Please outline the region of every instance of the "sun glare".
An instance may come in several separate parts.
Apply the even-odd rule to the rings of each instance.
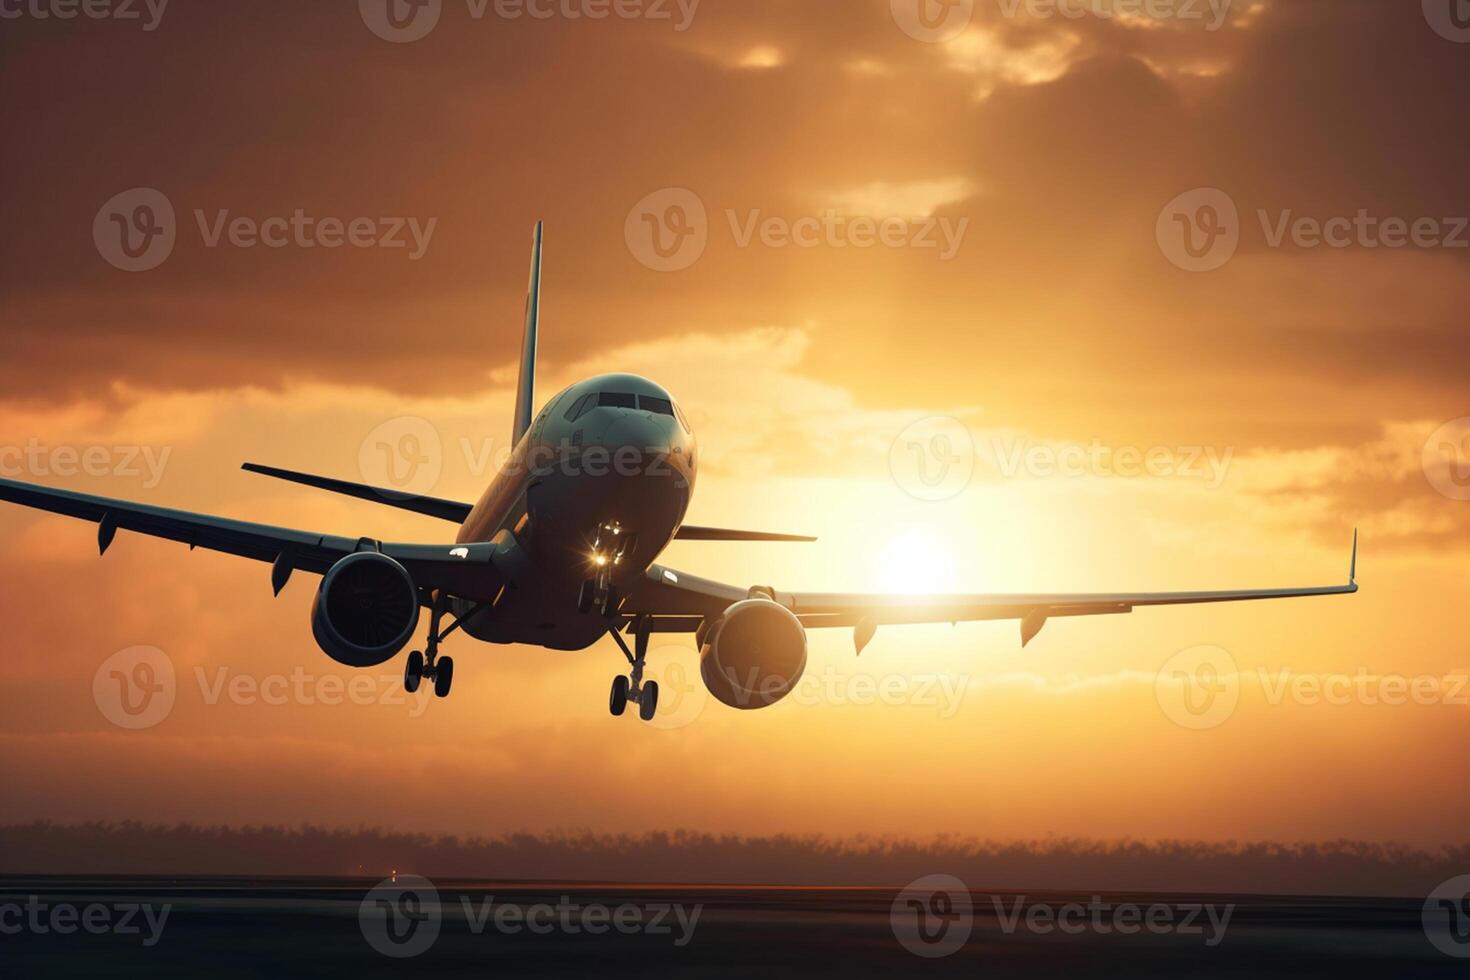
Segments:
[[[915,529],[897,535],[889,540],[874,559],[873,575],[877,585],[886,591],[910,594],[923,593],[940,593],[954,590],[955,562],[947,544],[931,531]]]

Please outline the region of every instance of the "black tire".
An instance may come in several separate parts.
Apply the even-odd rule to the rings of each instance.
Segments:
[[[414,693],[419,689],[422,679],[424,664],[424,655],[419,651],[414,650],[410,653],[407,659],[404,675],[404,687],[408,693]]]
[[[611,586],[609,586],[599,609],[601,616],[605,619],[611,619],[617,615],[619,608],[619,597],[616,590]]]
[[[610,713],[614,716],[622,716],[628,703],[629,685],[629,678],[624,675],[618,675],[613,681],[610,694],[609,705]]]
[[[590,612],[594,603],[595,595],[595,583],[590,580],[584,580],[580,587],[577,602],[577,611],[582,615]]]
[[[434,692],[437,697],[444,698],[448,696],[452,687],[454,667],[454,660],[450,657],[441,657],[437,662],[434,683]]]
[[[655,681],[648,681],[643,684],[640,695],[639,712],[641,720],[647,722],[653,720],[656,714],[659,692],[659,684]]]

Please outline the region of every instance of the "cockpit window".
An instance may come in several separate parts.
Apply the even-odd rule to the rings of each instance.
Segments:
[[[674,412],[681,426],[686,433],[692,433],[690,426],[681,409],[676,405],[674,405]]]
[[[574,403],[564,415],[568,421],[575,422],[594,408],[607,407],[626,409],[640,409],[647,412],[679,418],[681,424],[687,431],[688,425],[671,400],[662,397],[616,392],[586,393]]]
[[[597,397],[596,393],[587,393],[577,400],[565,414],[566,420],[574,422],[595,406]]]
[[[673,403],[668,399],[645,395],[639,395],[639,408],[646,412],[670,416],[674,416]]]
[[[611,392],[603,392],[598,397],[597,407],[611,407],[632,409],[636,407],[636,400],[634,394]]]

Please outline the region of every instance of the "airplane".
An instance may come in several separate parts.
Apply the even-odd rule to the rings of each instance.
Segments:
[[[615,676],[608,699],[611,715],[620,716],[632,702],[645,722],[656,717],[658,682],[643,678],[650,637],[656,633],[694,634],[702,680],[712,696],[734,709],[749,710],[773,706],[793,690],[807,665],[807,629],[851,628],[859,656],[881,626],[1018,619],[1023,648],[1054,618],[1122,614],[1144,607],[1355,594],[1358,537],[1355,531],[1348,584],[1323,587],[1170,593],[910,595],[812,593],[721,583],[656,563],[671,540],[812,542],[812,537],[688,525],[683,522],[695,487],[699,449],[686,415],[665,388],[634,374],[609,374],[582,380],[556,395],[534,415],[544,225],[534,226],[510,456],[476,504],[463,503],[249,463],[248,471],[437,518],[459,526],[453,543],[394,543],[287,529],[0,479],[0,499],[96,523],[103,555],[121,529],[270,563],[272,588],[278,596],[296,570],[322,576],[310,612],[314,639],[329,657],[348,668],[375,668],[397,657],[416,635],[423,610],[430,615],[425,648],[408,653],[402,678],[410,693],[428,679],[439,698],[451,693],[455,660],[438,654],[441,644],[457,631],[489,644],[525,644],[559,650],[583,650],[610,635],[628,663],[629,673]]]

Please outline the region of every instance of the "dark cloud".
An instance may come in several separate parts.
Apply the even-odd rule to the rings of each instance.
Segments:
[[[651,21],[475,20],[456,2],[424,41],[396,46],[374,37],[351,7],[267,3],[173,6],[153,33],[110,22],[12,22],[2,40],[8,78],[5,213],[1,383],[10,399],[65,401],[119,382],[166,389],[285,384],[293,380],[362,381],[408,393],[476,391],[515,356],[530,222],[549,220],[545,356],[562,364],[631,341],[774,324],[810,327],[816,341],[801,370],[857,390],[872,407],[912,406],[919,390],[940,404],[984,404],[991,419],[1054,438],[1285,448],[1356,444],[1391,418],[1452,418],[1464,412],[1466,253],[1269,248],[1255,214],[1437,216],[1470,214],[1470,193],[1457,171],[1468,136],[1455,122],[1470,93],[1466,48],[1436,36],[1415,4],[1314,0],[1237,6],[1222,31],[1169,22],[1148,30],[1105,19],[1005,19],[996,4],[977,5],[976,44],[922,45],[895,27],[886,2],[702,2],[690,31]],[[736,248],[727,212],[793,218],[816,213],[857,189],[962,180],[973,194],[938,205],[941,218],[969,221],[962,249],[950,263],[924,251]],[[415,263],[400,249],[204,248],[193,211],[263,218],[300,209],[313,217],[404,216],[437,221],[427,254]],[[1244,234],[1238,258],[1215,274],[1185,274],[1164,259],[1153,237],[1158,210],[1177,193],[1200,185],[1224,188],[1240,206]],[[641,267],[623,245],[623,222],[635,200],[668,185],[694,189],[709,209],[713,238],[704,259],[685,272],[661,275]],[[92,216],[110,195],[138,184],[164,189],[180,213],[181,241],[155,271],[128,275],[104,263],[91,242]],[[754,48],[777,51],[776,68],[737,67]]]

